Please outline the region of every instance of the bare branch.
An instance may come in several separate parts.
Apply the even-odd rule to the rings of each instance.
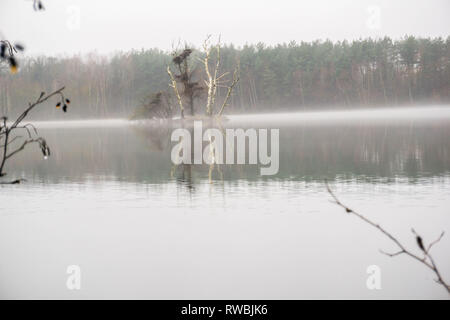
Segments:
[[[50,98],[56,95],[60,95],[62,99],[63,100],[64,100],[64,96],[62,95],[62,91],[66,88],[64,87],[63,87],[59,89],[50,94],[45,97],[44,98],[45,93],[43,92],[42,91],[39,97],[34,103],[30,104],[28,108],[23,112],[11,126],[11,129],[15,128],[28,114],[33,108],[42,103],[46,101]]]
[[[405,253],[405,251],[403,250],[393,253],[388,253],[384,251],[380,250],[380,254],[381,253],[390,257],[392,257]]]
[[[429,245],[426,251],[426,253],[429,253],[430,249],[431,251],[432,246],[439,242],[441,240],[445,233],[443,230],[442,232],[438,238]]]
[[[218,77],[217,76],[216,81],[218,81],[225,76],[227,76],[229,73],[230,72],[226,72],[224,73]]]
[[[14,141],[19,139],[23,137],[21,136],[16,136],[8,142],[8,145],[14,142]],[[4,145],[1,145],[0,147],[4,147]]]
[[[21,146],[7,155],[6,156],[5,158],[8,159],[15,155],[16,154],[24,149],[27,144],[32,143],[39,143],[41,138],[37,138],[39,139],[29,139],[24,141]]]

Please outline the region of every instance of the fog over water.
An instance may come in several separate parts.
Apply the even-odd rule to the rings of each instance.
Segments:
[[[450,108],[429,107],[416,109],[230,116],[223,124],[224,128],[278,128],[280,132],[280,170],[276,176],[259,176],[258,165],[223,165],[213,171],[211,184],[208,175],[209,165],[197,165],[174,168],[170,160],[172,127],[152,121],[129,122],[124,120],[72,122],[37,122],[36,126],[52,148],[52,155],[46,160],[30,145],[7,169],[9,178],[25,177],[27,181],[19,185],[0,186],[0,298],[139,298],[202,299],[397,298],[447,298],[446,292],[433,282],[433,273],[404,257],[390,258],[379,253],[379,249],[395,251],[395,247],[374,229],[344,212],[331,202],[324,184],[325,178],[345,203],[384,226],[412,248],[417,247],[410,231],[412,226],[427,239],[435,239],[442,230],[450,230],[449,208],[450,204]],[[70,291],[65,288],[66,267],[73,264],[82,267],[83,286],[81,291]],[[433,250],[444,276],[448,277],[450,242],[445,238]],[[379,265],[382,273],[382,290],[367,290],[367,267]]]

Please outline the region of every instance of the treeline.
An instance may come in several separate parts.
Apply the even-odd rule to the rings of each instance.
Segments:
[[[221,49],[221,70],[230,72],[239,61],[240,69],[240,78],[227,112],[248,112],[284,110],[299,110],[319,108],[343,108],[431,103],[436,104],[450,102],[450,39],[406,37],[395,41],[387,37],[382,39],[366,39],[349,42],[320,41],[283,44],[275,46],[267,46],[261,43],[237,48],[230,44]],[[71,114],[81,118],[130,116],[146,97],[157,91],[168,91],[168,78],[166,66],[172,59],[170,53],[155,49],[113,54],[112,58],[95,55],[77,56],[66,58],[43,57],[23,59],[19,73],[15,75],[1,73],[0,84],[0,107],[3,114],[13,115],[27,105],[33,94],[37,95],[42,91],[51,91],[62,85],[67,86],[67,94],[72,97]],[[41,112],[39,118],[58,117],[57,110]],[[223,96],[226,88],[218,93]]]

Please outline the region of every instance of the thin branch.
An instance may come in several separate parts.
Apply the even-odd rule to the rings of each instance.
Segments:
[[[429,245],[426,251],[426,253],[429,253],[430,249],[431,251],[432,246],[439,242],[441,240],[445,233],[443,230],[442,232],[438,238]]]
[[[388,253],[382,250],[380,250],[380,254],[381,253],[390,257],[394,257],[401,254],[405,253],[405,251],[403,250],[399,251],[395,253]]]
[[[11,129],[15,128],[28,114],[33,108],[42,103],[46,101],[50,98],[56,95],[60,95],[63,101],[64,99],[64,95],[63,97],[62,91],[66,88],[64,87],[61,88],[46,96],[45,97],[45,92],[41,92],[40,96],[39,97],[34,103],[29,105],[29,106],[17,119],[13,124],[11,127]]]
[[[13,156],[24,149],[27,144],[32,143],[40,143],[42,138],[37,138],[39,139],[29,139],[24,141],[21,146],[4,157],[7,159],[11,158]]]
[[[226,72],[216,78],[216,81],[218,81],[225,76],[226,76],[231,72]]]

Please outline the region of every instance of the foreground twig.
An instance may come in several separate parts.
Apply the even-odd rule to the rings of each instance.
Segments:
[[[412,252],[408,249],[395,237],[378,224],[370,220],[361,214],[355,211],[342,203],[333,192],[326,182],[327,191],[331,195],[333,199],[336,204],[344,209],[347,213],[352,214],[367,223],[376,228],[387,237],[395,243],[398,247],[399,251],[392,253],[387,253],[380,250],[380,252],[390,257],[394,257],[403,254],[407,255],[421,263],[430,269],[434,272],[437,278],[435,281],[443,286],[447,291],[450,295],[450,286],[446,283],[442,277],[438,268],[429,252],[433,245],[437,243],[443,238],[444,232],[441,233],[441,234],[435,241],[431,242],[427,248],[425,248],[422,237],[418,235],[414,229],[412,229],[412,233],[415,235],[417,243],[424,256],[420,257]]]
[[[38,105],[43,103],[54,96],[59,96],[60,100],[56,105],[58,109],[62,104],[65,113],[67,109],[67,105],[71,101],[65,98],[63,94],[64,87],[63,87],[45,96],[45,92],[41,92],[40,96],[34,103],[30,103],[28,107],[12,124],[8,126],[7,121],[7,117],[2,117],[0,125],[0,147],[1,149],[0,154],[1,158],[0,165],[0,177],[5,176],[4,168],[6,161],[24,149],[27,144],[34,143],[38,144],[45,158],[46,157],[50,156],[50,149],[46,142],[46,140],[38,135],[37,129],[31,124],[20,125],[21,123],[33,108],[34,108]],[[16,136],[11,138],[11,134],[16,130],[24,130],[27,134],[27,138],[23,140],[21,144],[12,151],[8,150],[14,141],[22,138],[22,136]],[[17,184],[25,179],[18,179],[10,182],[1,182],[1,184]]]

